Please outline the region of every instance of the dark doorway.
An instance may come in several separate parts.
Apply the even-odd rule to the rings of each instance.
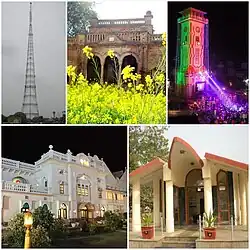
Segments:
[[[118,77],[119,71],[119,62],[117,58],[118,57],[111,58],[108,56],[107,58],[106,56],[104,67],[104,79],[103,77],[104,82],[111,83],[117,83],[118,81],[119,75]]]
[[[87,80],[90,82],[100,82],[101,76],[101,65],[100,58],[96,56],[95,55],[93,59],[88,59],[87,66]]]
[[[204,212],[204,200],[202,197],[200,200],[200,215],[202,216]]]
[[[131,65],[129,66],[134,67],[134,69],[133,73],[137,73],[138,67],[136,59],[133,55],[127,55],[129,56],[125,56],[123,59],[122,64],[122,68],[123,70],[126,66]]]

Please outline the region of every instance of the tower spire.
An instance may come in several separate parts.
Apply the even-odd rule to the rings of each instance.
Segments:
[[[40,116],[39,115],[37,99],[36,91],[35,76],[35,72],[34,51],[33,33],[32,24],[32,2],[30,2],[29,19],[29,24],[28,43],[27,54],[26,65],[25,84],[23,102],[22,107],[22,111],[26,116],[27,119],[31,119],[34,117]]]

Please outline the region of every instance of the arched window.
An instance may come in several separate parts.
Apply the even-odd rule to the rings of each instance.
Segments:
[[[62,203],[58,211],[58,218],[68,219],[67,218],[67,206],[63,203]]]
[[[220,170],[217,174],[217,188],[218,206],[218,222],[221,223],[228,224],[230,221],[230,209],[229,202],[228,187],[227,172]]]
[[[28,183],[27,180],[20,176],[16,176],[18,177],[14,177],[12,180],[12,182],[18,184],[22,183],[23,184],[27,184]]]

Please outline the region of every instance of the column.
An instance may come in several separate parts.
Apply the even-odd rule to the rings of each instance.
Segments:
[[[155,227],[159,227],[160,225],[160,185],[159,180],[158,178],[154,178],[153,181],[153,207],[154,223]]]
[[[241,224],[243,225],[247,225],[247,212],[246,195],[246,179],[245,177],[246,173],[241,173],[240,176],[240,184],[239,182],[240,190],[240,195],[241,211]]]
[[[100,78],[102,84],[104,81],[104,66],[105,62],[101,62],[101,74],[100,72],[101,76],[100,75],[101,79]]]
[[[166,219],[165,216],[165,197],[164,186],[164,182],[162,179],[161,184],[162,189],[161,187],[162,194],[161,196],[162,198],[162,203],[161,206],[162,204],[162,209],[163,223],[164,224]]]
[[[132,185],[132,231],[135,232],[141,232],[141,219],[140,202],[140,181],[138,178]]]
[[[204,209],[207,214],[211,214],[209,213],[213,212],[213,208],[212,191],[212,187],[211,178],[204,178]]]
[[[205,164],[202,169],[202,175],[204,182],[204,209],[207,214],[213,213],[213,207],[212,190],[211,172],[211,166],[207,163],[209,162],[205,162]]]
[[[234,213],[235,219],[235,225],[236,225],[240,224],[241,220],[240,211],[240,201],[239,186],[238,177],[238,173],[233,172],[233,183],[234,191],[233,189],[234,193],[234,207],[235,215]]]
[[[174,212],[173,195],[173,184],[172,180],[166,180],[165,184],[166,186],[166,221],[166,231],[167,233],[171,233],[174,232]]]
[[[74,217],[73,213],[72,200],[72,170],[70,164],[68,166],[68,187],[69,203],[69,218],[73,218]]]

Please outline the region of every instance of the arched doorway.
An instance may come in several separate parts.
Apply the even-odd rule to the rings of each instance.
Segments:
[[[202,176],[202,170],[200,169],[192,169],[186,176],[185,185],[186,205],[185,203],[186,211],[186,224],[192,224],[194,225],[198,223],[198,221],[199,215],[203,215],[204,211],[204,186]]]
[[[67,206],[63,203],[62,203],[58,211],[58,218],[68,219],[67,218]]]
[[[100,82],[101,76],[101,62],[99,57],[98,56],[94,56],[93,59],[88,59],[87,64],[87,80],[90,82]]]
[[[104,76],[103,78],[104,82],[113,83],[117,83],[119,78],[119,62],[117,58],[117,57],[112,58],[112,60],[108,55],[105,60],[104,69]]]
[[[137,73],[138,67],[137,61],[135,57],[131,54],[132,55],[128,55],[123,58],[122,65],[122,71],[126,66],[130,65],[130,66],[135,68],[135,71],[134,69],[133,73]]]
[[[230,212],[229,197],[227,173],[225,171],[221,170],[217,173],[217,190],[218,208],[218,223],[225,224],[229,224],[230,222]]]
[[[88,217],[88,211],[87,207],[83,204],[80,204],[79,207],[78,211],[79,215],[78,216],[79,218],[83,218],[87,219]]]

